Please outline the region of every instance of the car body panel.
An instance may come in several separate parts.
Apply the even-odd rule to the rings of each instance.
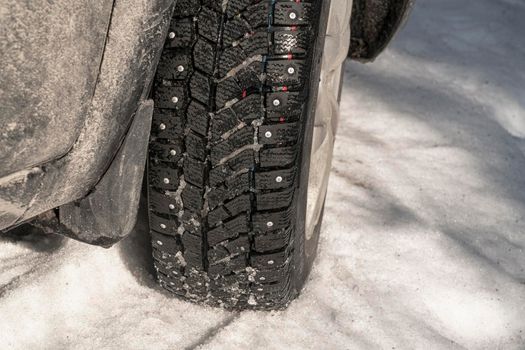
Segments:
[[[77,131],[78,137],[65,155],[45,163],[31,166],[0,178],[0,230],[15,225],[49,210],[84,197],[91,191],[109,167],[125,136],[138,106],[148,97],[150,86],[168,28],[173,8],[173,0],[123,0],[111,4],[111,18],[104,46],[103,56],[96,75],[96,84],[92,92],[84,118]],[[61,136],[61,127],[47,132],[48,143]],[[30,140],[32,135],[24,135]],[[125,179],[115,179],[115,181],[125,181]],[[2,168],[7,169],[3,163]]]
[[[63,0],[51,2],[44,0],[23,1],[15,0],[5,0],[2,4],[2,29],[1,52],[2,72],[0,76],[1,93],[0,98],[0,165],[0,177],[50,161],[66,154],[71,148],[78,137],[86,117],[95,86],[111,16],[112,2],[105,0],[95,0],[91,2]]]

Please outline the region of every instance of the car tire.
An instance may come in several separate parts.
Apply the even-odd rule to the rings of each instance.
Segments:
[[[152,127],[147,174],[149,219],[154,261],[159,282],[166,289],[189,300],[230,309],[281,309],[297,296],[309,273],[317,246],[326,190],[316,192],[313,200],[308,193],[311,165],[322,58],[330,1],[178,0],[152,89],[155,106]],[[333,136],[329,141],[328,170],[333,146]],[[317,209],[308,210],[307,201],[315,201]]]

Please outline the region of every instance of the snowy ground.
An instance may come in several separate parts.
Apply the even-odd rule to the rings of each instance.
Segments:
[[[0,349],[189,349],[201,346],[205,349],[404,349],[416,348],[525,349],[525,99],[525,2],[518,0],[420,0],[409,23],[390,49],[371,66],[348,62],[340,124],[319,256],[305,291],[285,312],[271,313],[252,312],[234,313],[192,305],[170,297],[155,285],[151,273],[144,227],[138,227],[131,237],[108,251],[58,237],[17,242],[0,237]]]

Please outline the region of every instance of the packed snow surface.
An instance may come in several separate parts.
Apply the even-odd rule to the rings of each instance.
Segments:
[[[525,349],[525,13],[525,2],[518,0],[420,0],[408,24],[389,49],[374,64],[347,63],[340,122],[319,255],[303,294],[284,312],[231,312],[194,305],[177,299],[162,291],[154,282],[145,227],[139,224],[132,236],[107,251],[57,236],[28,235],[23,241],[0,237],[0,349],[269,349],[458,349]]]

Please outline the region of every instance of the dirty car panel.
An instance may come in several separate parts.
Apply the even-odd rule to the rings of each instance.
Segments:
[[[94,91],[111,15],[112,3],[106,0],[97,0],[90,2],[81,2],[66,0],[51,2],[41,0],[27,1],[7,0],[0,6],[7,9],[7,14],[3,15],[2,24],[1,58],[2,66],[0,82],[3,92],[0,96],[1,115],[0,122],[0,178],[11,173],[42,164],[66,154],[80,135],[81,127],[85,120]]]
[[[65,118],[68,122],[62,121],[59,126],[49,125],[41,136],[44,144],[61,138],[60,147],[56,146],[51,151],[38,149],[31,133],[21,135],[18,147],[25,148],[24,142],[30,143],[29,150],[36,147],[39,157],[28,160],[13,160],[21,157],[2,151],[10,160],[10,164],[2,163],[3,176],[0,180],[0,230],[16,225],[49,210],[85,197],[104,175],[121,145],[139,104],[146,100],[168,27],[173,7],[173,0],[124,0],[116,2],[100,2],[100,10],[90,2],[91,11],[102,11],[100,15],[111,16],[101,36],[97,30],[103,50],[93,49],[93,59],[96,67],[86,81],[92,82],[94,87],[84,82],[82,98],[75,102],[86,104],[83,115],[80,109],[73,108]],[[16,22],[22,14],[18,12],[20,5],[15,0],[8,4],[6,17]],[[3,46],[16,48],[18,39],[9,36]],[[59,13],[48,13],[59,18],[46,19],[51,22],[70,17]],[[81,41],[68,43],[74,49],[86,44]],[[75,100],[75,95],[69,95],[69,91],[62,91],[65,99]],[[107,21],[97,25],[99,18],[92,23],[102,29]],[[4,115],[9,111],[2,110],[2,121],[10,119]],[[53,57],[52,53],[41,53],[41,57]],[[81,64],[91,65],[91,60],[86,58]],[[56,48],[45,46],[41,49],[51,50]],[[10,175],[5,171],[18,170]],[[16,61],[9,59],[10,64],[15,65]],[[103,55],[97,59],[95,52]],[[28,5],[28,11],[33,7],[32,3]],[[46,158],[51,160],[42,163]]]

